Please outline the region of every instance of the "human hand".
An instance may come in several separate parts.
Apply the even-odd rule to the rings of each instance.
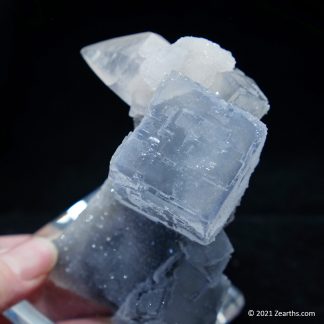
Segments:
[[[14,304],[24,299],[28,299],[38,306],[37,308],[59,319],[69,318],[69,321],[58,321],[63,324],[100,323],[107,323],[108,318],[84,318],[84,316],[101,315],[105,313],[103,308],[92,305],[87,305],[85,301],[69,293],[50,284],[47,279],[49,273],[55,265],[58,255],[56,248],[50,241],[44,238],[28,235],[18,235],[14,236],[4,236],[0,237],[0,313]],[[6,323],[3,318],[0,317],[0,323]],[[80,318],[72,321],[71,318]],[[63,308],[68,305],[68,309]]]

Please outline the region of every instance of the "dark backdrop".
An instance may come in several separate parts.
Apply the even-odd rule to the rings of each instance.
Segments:
[[[27,1],[1,0],[0,5],[0,74],[1,96],[0,179],[1,183],[0,234],[31,232],[50,220],[71,204],[100,185],[107,175],[110,157],[124,137],[132,128],[127,106],[102,83],[87,66],[79,54],[80,48],[91,43],[122,35],[145,31],[153,31],[159,33],[172,42],[184,35],[202,36],[217,42],[234,54],[239,68],[255,79],[268,97],[272,106],[271,111],[264,119],[269,128],[269,135],[260,164],[254,174],[235,221],[227,230],[236,249],[227,273],[245,293],[247,305],[237,323],[261,322],[247,317],[247,310],[316,311],[319,323],[324,300],[321,282],[324,262],[323,257],[324,188],[323,173],[323,121],[321,51],[323,33],[321,1],[309,1],[302,4],[291,1],[215,1],[161,3],[152,1],[137,1],[132,4],[122,1]],[[287,322],[286,318],[273,318],[266,321]]]

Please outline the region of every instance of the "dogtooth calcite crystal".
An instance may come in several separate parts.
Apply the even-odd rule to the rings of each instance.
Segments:
[[[192,37],[183,37],[173,44],[169,43],[159,35],[149,32],[119,37],[85,47],[81,50],[81,54],[93,70],[100,78],[107,85],[131,107],[130,112],[131,117],[139,119],[143,117],[154,92],[163,78],[173,70],[180,72],[214,92],[227,101],[231,98],[232,102],[259,118],[266,114],[269,109],[268,100],[253,80],[235,68],[235,61],[230,52],[222,49],[219,45],[202,38]]]

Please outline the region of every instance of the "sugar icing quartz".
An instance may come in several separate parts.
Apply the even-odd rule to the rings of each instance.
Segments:
[[[117,38],[85,47],[82,51],[82,55],[98,76],[130,106],[130,115],[134,117],[136,128],[124,140],[112,158],[108,178],[94,196],[79,217],[55,240],[60,252],[59,262],[51,276],[56,284],[90,300],[106,305],[114,312],[113,323],[164,324],[214,324],[231,284],[223,272],[233,251],[232,247],[224,229],[247,188],[250,177],[259,160],[267,133],[267,127],[259,120],[269,109],[268,101],[254,81],[235,67],[235,61],[230,52],[223,49],[218,45],[202,38],[184,37],[171,44],[155,33],[142,33]]]

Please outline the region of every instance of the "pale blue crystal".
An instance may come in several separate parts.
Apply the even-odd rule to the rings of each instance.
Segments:
[[[213,84],[209,89],[213,91],[223,99],[249,112],[256,117],[260,119],[267,113],[270,107],[268,101],[266,97],[257,85],[254,80],[247,76],[241,71],[238,69],[234,69],[233,71],[229,71],[217,74],[213,80]]]
[[[173,323],[184,324],[194,324],[198,323],[211,324],[215,324],[217,313],[222,303],[226,292],[230,284],[228,280],[222,273],[230,257],[232,248],[225,233],[221,232],[213,243],[208,246],[199,246],[199,244],[187,241],[184,245],[189,244],[185,250],[185,254],[179,251],[158,268],[153,275],[144,282],[138,285],[128,296],[117,312],[113,319],[113,324],[169,324]],[[203,268],[210,268],[209,272],[213,272],[213,277],[207,276]],[[198,262],[197,255],[200,251],[205,255]]]
[[[111,162],[110,175],[116,196],[122,203],[154,220],[163,224],[199,243],[208,244],[214,240],[216,234],[220,231],[239,202],[248,184],[250,176],[258,162],[267,132],[266,126],[256,118],[239,108],[224,101],[198,84],[174,71],[158,88],[153,98],[148,112],[137,128],[126,138],[113,157]]]

